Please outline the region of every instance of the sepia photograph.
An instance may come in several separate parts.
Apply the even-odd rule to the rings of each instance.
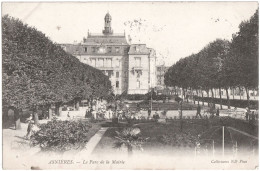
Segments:
[[[259,12],[258,1],[226,1],[209,2],[165,1],[161,2],[149,1],[100,2],[96,1],[82,2],[40,2],[7,1],[2,3],[1,32],[2,46],[2,169],[7,170],[81,170],[85,169],[92,170],[252,170],[259,169],[259,32]]]

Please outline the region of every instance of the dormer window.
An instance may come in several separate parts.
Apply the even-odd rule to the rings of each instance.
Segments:
[[[136,52],[140,52],[140,49],[137,45],[135,48]]]

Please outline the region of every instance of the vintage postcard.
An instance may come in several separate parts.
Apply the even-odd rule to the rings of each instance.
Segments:
[[[152,169],[191,170],[246,170],[259,169],[259,115],[258,111],[259,91],[259,12],[258,2],[170,2],[124,2],[2,2],[2,47],[2,133],[3,169],[44,169],[62,170],[72,169],[79,170],[88,169],[117,170],[124,169],[133,170],[137,169],[148,170]]]

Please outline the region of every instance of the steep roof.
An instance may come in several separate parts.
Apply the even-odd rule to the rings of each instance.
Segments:
[[[147,48],[145,44],[134,44],[130,46],[130,49],[128,54],[132,55],[137,54],[142,55],[151,53],[150,52],[148,48]]]
[[[87,38],[84,40],[83,44],[88,45],[101,45],[99,44],[108,45],[128,45],[127,41],[124,34],[114,34],[110,35],[98,34],[89,34]]]

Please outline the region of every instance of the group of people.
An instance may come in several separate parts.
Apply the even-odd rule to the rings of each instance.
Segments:
[[[245,110],[245,117],[247,121],[250,120],[254,120],[258,119],[258,108],[256,111],[252,111],[247,107]]]
[[[211,115],[211,117],[214,117],[215,113],[217,117],[218,115],[219,117],[220,112],[219,108],[215,109],[215,106],[213,104],[209,104],[209,108],[210,107],[208,111],[206,112],[209,112]],[[195,117],[198,118],[198,115],[201,119],[202,118],[201,111],[201,107],[198,103],[196,115]]]

